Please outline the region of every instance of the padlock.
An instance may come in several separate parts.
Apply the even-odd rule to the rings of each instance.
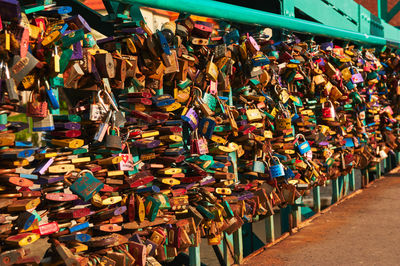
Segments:
[[[48,106],[46,101],[38,101],[37,98],[38,93],[39,95],[43,93],[43,91],[41,91],[40,79],[38,79],[37,84],[38,92],[35,92],[35,94],[33,90],[30,94],[30,98],[27,104],[27,116],[33,117],[42,118],[46,117],[48,114]]]
[[[269,167],[270,177],[274,179],[285,176],[285,171],[283,166],[280,162],[279,158],[278,158],[275,156],[274,156],[270,158],[268,163]],[[275,164],[271,164],[271,158],[273,162],[278,162]]]
[[[119,156],[121,157],[121,161],[119,163],[119,169],[123,171],[132,171],[135,169],[133,159],[132,153],[131,155],[129,144],[126,141],[125,143],[125,147],[128,151],[128,153],[120,153]]]
[[[328,101],[322,104],[322,116],[324,120],[333,121],[335,120],[336,115],[335,108],[332,102],[328,100]]]
[[[300,154],[303,155],[308,152],[311,151],[311,148],[309,143],[305,138],[303,134],[297,134],[296,137],[297,148],[298,148]],[[299,141],[300,136],[303,140],[303,141],[301,144]]]
[[[141,27],[116,29],[116,35],[96,40],[88,24],[79,16],[68,17],[69,7],[46,7],[50,1],[44,1],[45,10],[34,11],[43,7],[22,6],[31,20],[19,11],[9,18],[19,18],[18,24],[6,18],[8,10],[1,9],[0,29],[4,44],[0,52],[10,67],[10,80],[14,79],[15,91],[0,91],[0,146],[6,148],[1,152],[0,173],[2,179],[0,208],[4,211],[0,232],[6,233],[5,242],[24,246],[30,235],[34,240],[39,234],[35,250],[0,253],[0,258],[19,257],[9,263],[44,263],[49,260],[47,249],[52,245],[64,264],[134,264],[143,265],[169,261],[188,248],[198,246],[202,236],[212,245],[220,244],[224,233],[231,234],[246,222],[255,221],[259,215],[273,215],[274,208],[283,208],[315,186],[326,185],[326,181],[349,173],[353,167],[364,168],[376,163],[388,154],[388,147],[395,150],[400,129],[396,129],[396,99],[388,94],[400,95],[400,88],[396,71],[400,61],[393,48],[387,46],[378,51],[347,45],[342,48],[330,41],[321,45],[312,40],[301,42],[292,34],[282,33],[283,41],[272,43],[269,29],[242,34],[225,22],[221,22],[217,31],[210,22],[195,22],[187,15],[181,15],[177,21],[167,22],[154,32],[141,20]],[[50,130],[54,121],[54,130],[42,134],[41,139],[46,147],[35,148],[36,133],[31,142],[17,141],[28,125],[7,120],[7,115],[25,111],[19,106],[17,86],[39,101],[49,103],[44,117],[33,119],[33,131]],[[68,98],[69,115],[55,115],[57,88]],[[242,177],[255,180],[243,184],[235,179],[235,168]],[[353,83],[354,74],[360,74],[367,82]],[[67,207],[79,199],[88,206]],[[8,79],[4,67],[0,67],[2,81]],[[120,13],[117,19],[128,22],[129,17]],[[47,235],[51,235],[52,243],[44,244]],[[121,234],[127,230],[138,231],[132,235]],[[231,157],[230,153],[237,154],[237,160]],[[32,167],[32,174],[25,174]]]
[[[0,68],[2,68],[1,72],[2,74],[4,70],[5,80],[4,80],[6,88],[6,89],[8,93],[9,100],[12,102],[17,102],[19,101],[19,97],[17,89],[14,78],[10,77],[10,74],[9,69],[7,63],[2,61],[0,65]]]
[[[360,73],[359,72],[358,68],[356,68],[354,67],[349,70],[352,72],[351,81],[353,84],[358,84],[364,82],[364,80],[362,74]]]
[[[79,83],[80,79],[84,76],[84,72],[83,71],[78,63],[75,63],[67,70],[68,76],[64,81],[64,86],[68,88],[73,88],[78,89],[79,87]],[[60,70],[60,73],[65,71]]]
[[[97,179],[93,176],[93,173],[87,170],[83,170],[79,173],[78,178],[70,187],[71,191],[77,194],[85,201],[86,201],[92,198],[95,193],[97,193],[103,188],[104,184],[102,183]]]
[[[210,60],[211,61],[208,61],[206,68],[206,74],[209,79],[214,82],[216,82],[218,78],[219,70],[218,72],[218,68],[213,61],[213,57],[215,56],[212,56]]]
[[[104,137],[108,131],[108,130],[110,126],[109,124],[112,116],[113,115],[113,111],[109,110],[106,115],[104,121],[101,123],[100,124],[93,138],[95,141],[102,142]]]
[[[249,122],[253,122],[261,120],[262,118],[260,111],[256,108],[252,108],[254,109],[247,109],[246,112],[247,120],[248,118]]]
[[[53,109],[59,109],[59,102],[56,96],[54,91],[53,90],[50,86],[47,80],[46,79],[43,83],[43,84],[45,88],[46,93],[50,103]]]
[[[212,116],[214,113],[211,109],[209,104],[204,101],[202,95],[202,91],[197,87],[192,87],[200,94],[194,97],[196,97],[197,104],[198,103],[203,114],[208,117],[208,116]]]
[[[105,89],[103,92],[105,93],[111,105],[115,111],[115,117],[114,122],[116,127],[120,127],[124,125],[127,121],[115,102],[113,96]],[[102,103],[101,100],[100,103]]]
[[[208,148],[207,140],[203,137],[199,138],[198,133],[198,129],[196,129],[193,134],[191,140],[190,149],[191,147],[191,153],[193,154],[197,154],[201,155],[209,153]]]
[[[33,123],[33,131],[37,132],[38,131],[51,131],[55,130],[54,122],[52,114],[47,114],[47,116],[42,118],[40,117],[32,117]]]
[[[198,129],[200,134],[208,139],[211,139],[213,135],[216,125],[216,120],[211,117],[207,117],[209,118],[203,118],[200,120]]]
[[[260,161],[257,160],[257,154],[255,154],[252,166],[252,171],[258,173],[264,174],[265,172],[265,165],[264,160]]]
[[[357,91],[352,91],[349,95],[352,99],[355,104],[360,104],[364,101],[363,100],[360,95]]]
[[[291,118],[290,111],[284,108],[276,115],[275,120],[276,125],[276,130],[282,132],[286,130],[291,130]]]
[[[107,130],[107,134],[105,137],[105,146],[107,149],[114,150],[121,150],[122,148],[121,138],[119,134],[119,129],[115,126],[111,127],[110,126]],[[116,131],[113,133],[117,135],[113,135],[110,133],[110,130]]]
[[[281,88],[277,86],[275,86],[274,89],[276,93],[279,97],[279,98],[282,102],[284,105],[288,101],[290,97],[287,89],[285,88]]]
[[[194,108],[190,108],[181,118],[189,124],[193,130],[197,128],[199,121],[198,121],[199,119],[197,114]]]

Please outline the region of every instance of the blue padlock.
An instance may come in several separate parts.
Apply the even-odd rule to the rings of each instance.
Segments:
[[[53,109],[59,109],[59,102],[56,96],[54,91],[53,90],[49,85],[48,81],[46,80],[44,81],[45,85],[45,90],[48,97],[50,103]]]
[[[214,119],[210,118],[202,118],[199,123],[199,134],[209,139],[211,139],[212,135],[213,135],[216,124],[216,122]]]
[[[300,137],[304,138],[303,139],[303,142],[298,144],[297,148],[298,148],[300,154],[303,155],[311,150],[311,148],[309,142],[305,139],[304,135],[300,134],[299,133],[296,137],[296,138],[298,142]]]
[[[167,41],[165,37],[162,32],[157,30],[156,34],[157,34],[160,44],[161,47],[164,53],[168,55],[171,55],[171,51]]]
[[[278,163],[274,165],[268,164],[270,165],[269,168],[271,178],[275,179],[276,178],[280,177],[285,176],[285,171],[283,165],[282,165],[277,157],[273,156],[272,158],[275,162],[277,161]]]
[[[295,175],[292,170],[288,167],[288,168],[285,169],[285,179],[289,179],[295,177]]]
[[[234,29],[236,30],[231,31],[223,36],[224,43],[230,45],[228,44],[238,43],[240,39],[240,35],[238,30]]]

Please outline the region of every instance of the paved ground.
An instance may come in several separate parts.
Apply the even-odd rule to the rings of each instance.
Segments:
[[[400,265],[400,172],[392,173],[375,182],[368,188],[351,198],[346,200],[315,219],[300,231],[254,257],[245,261],[244,265],[375,265]]]

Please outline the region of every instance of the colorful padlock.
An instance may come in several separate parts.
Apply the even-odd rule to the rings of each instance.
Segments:
[[[272,165],[270,162],[271,160],[270,158],[268,165],[269,163],[269,170],[271,178],[275,179],[280,177],[285,176],[285,172],[284,168],[279,159],[275,156],[273,156],[272,159],[273,162],[276,162],[277,160],[277,164]]]

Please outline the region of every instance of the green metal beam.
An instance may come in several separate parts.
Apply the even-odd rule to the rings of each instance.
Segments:
[[[387,14],[385,17],[385,19],[388,23],[400,10],[400,1],[398,2],[397,2],[395,6],[388,12],[386,10]],[[382,0],[380,1],[387,2],[385,1],[387,0]],[[387,7],[387,3],[386,2],[386,7]]]
[[[280,0],[281,2],[281,14],[288,17],[295,17],[295,0]]]
[[[131,4],[137,3],[145,6],[174,11],[183,13],[187,13],[240,23],[272,27],[289,30],[294,32],[298,32],[329,37],[374,45],[387,45],[387,40],[381,37],[378,37],[324,25],[300,19],[292,18],[267,12],[214,1],[179,0],[178,0],[117,0],[120,2]],[[390,45],[400,47],[400,42],[392,42]]]
[[[320,0],[295,0],[295,7],[314,19],[321,23],[325,25],[334,26],[338,28],[354,31],[358,31],[358,25],[352,22],[353,19],[348,19],[348,17],[342,14],[339,10],[335,9],[329,4]]]
[[[359,17],[358,8],[360,5],[355,2],[351,0],[345,0],[347,1],[339,0],[324,0],[324,2],[329,3],[330,6],[331,4],[331,7],[339,12],[345,13],[349,18],[355,21],[358,21],[358,15]]]
[[[377,0],[377,13],[379,18],[386,20],[387,14],[387,0]]]

